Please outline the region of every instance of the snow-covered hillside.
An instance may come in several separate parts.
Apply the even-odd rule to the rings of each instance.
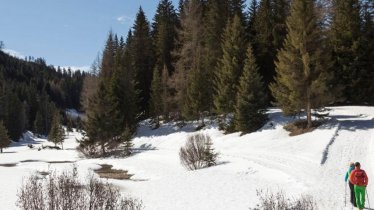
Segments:
[[[37,147],[49,144],[41,139],[30,140],[32,134],[28,134],[29,140],[15,144],[0,155],[0,199],[3,209],[15,209],[16,194],[22,182],[22,178],[35,171],[60,170],[71,166],[72,162],[76,164],[83,175],[94,169],[99,168],[99,164],[111,164],[117,169],[129,170],[129,174],[134,174],[131,180],[124,181],[114,180],[109,180],[119,186],[123,193],[143,200],[146,210],[173,210],[177,209],[210,210],[228,209],[239,210],[255,207],[258,202],[256,190],[284,191],[288,196],[312,195],[318,203],[319,209],[352,209],[349,203],[344,207],[345,184],[344,177],[349,161],[360,161],[369,176],[368,192],[370,201],[374,203],[374,184],[370,183],[370,177],[374,177],[374,107],[333,107],[329,115],[331,119],[313,132],[291,138],[282,126],[292,119],[283,117],[278,109],[270,109],[270,122],[260,131],[242,136],[238,133],[225,135],[212,125],[200,132],[208,134],[212,137],[216,151],[220,153],[219,165],[195,171],[188,171],[180,164],[178,152],[180,148],[185,142],[186,138],[194,133],[193,124],[188,125],[181,130],[172,124],[163,125],[160,129],[152,130],[143,124],[140,128],[137,136],[134,141],[138,153],[126,159],[82,159],[74,148],[77,144],[74,138],[80,138],[80,133],[70,133],[62,151],[29,149],[26,144],[33,143]]]

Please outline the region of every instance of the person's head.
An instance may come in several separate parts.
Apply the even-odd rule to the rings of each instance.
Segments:
[[[351,167],[355,167],[355,163],[354,162],[350,162],[349,166]]]
[[[360,168],[361,166],[359,162],[356,162],[355,164],[355,168],[361,169]]]

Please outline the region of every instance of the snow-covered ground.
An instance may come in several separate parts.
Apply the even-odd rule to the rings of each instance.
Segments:
[[[209,126],[201,132],[208,134],[212,137],[216,151],[220,153],[219,165],[195,171],[188,171],[180,164],[178,152],[189,136],[194,134],[193,123],[179,130],[174,124],[167,124],[156,130],[152,130],[143,123],[134,142],[140,152],[126,159],[85,159],[79,156],[75,148],[77,144],[74,138],[80,138],[80,133],[69,133],[63,150],[37,150],[38,146],[50,144],[42,139],[34,139],[30,133],[26,134],[26,140],[19,143],[15,143],[0,156],[0,164],[17,164],[13,167],[0,167],[0,195],[1,209],[15,209],[16,195],[23,178],[36,171],[60,170],[71,167],[71,163],[58,163],[54,161],[70,161],[75,163],[83,177],[93,169],[99,168],[99,164],[111,164],[116,169],[123,169],[134,175],[130,181],[109,180],[121,188],[123,193],[142,200],[147,210],[174,210],[178,209],[189,210],[225,210],[229,209],[238,210],[255,207],[258,202],[256,190],[284,191],[289,197],[297,197],[303,194],[313,195],[318,204],[319,209],[351,209],[348,196],[346,208],[344,202],[345,189],[344,176],[350,161],[360,161],[369,178],[374,176],[374,107],[350,107],[332,107],[329,121],[311,133],[290,137],[282,126],[292,119],[283,117],[278,109],[270,109],[270,122],[260,131],[242,136],[237,133],[225,135],[213,125]],[[370,201],[374,203],[374,186],[369,180],[368,193]],[[30,149],[26,146],[31,142],[37,149]]]

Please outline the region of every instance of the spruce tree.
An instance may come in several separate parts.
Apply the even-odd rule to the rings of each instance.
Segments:
[[[83,144],[88,145],[95,146],[93,147],[99,146],[101,150],[101,155],[106,157],[107,153],[107,146],[113,139],[115,135],[113,130],[118,130],[118,128],[113,126],[113,122],[117,120],[113,118],[113,105],[109,94],[107,88],[103,82],[101,81],[98,87],[97,92],[90,100],[89,106],[90,108],[87,112],[87,121],[85,125],[85,129],[88,139],[87,138]]]
[[[362,26],[360,51],[360,66],[361,70],[360,75],[360,84],[359,91],[354,93],[359,95],[359,99],[364,103],[369,103],[370,105],[374,105],[374,97],[372,96],[374,91],[374,59],[374,12],[373,14],[374,6],[374,2],[370,5],[369,1],[363,4],[362,21]]]
[[[271,85],[273,95],[277,101],[277,105],[280,106],[285,114],[294,114],[305,110],[307,117],[307,126],[309,129],[312,125],[312,109],[320,108],[330,102],[333,96],[330,91],[328,85],[331,75],[330,69],[331,64],[326,46],[326,41],[323,36],[319,17],[316,8],[315,0],[300,0],[292,2],[291,9],[291,13],[287,20],[288,34],[283,49],[279,51],[276,64],[277,70],[276,82]]]
[[[178,44],[179,46],[176,53],[178,60],[176,64],[176,72],[173,76],[173,85],[177,93],[175,99],[178,108],[176,109],[186,118],[194,118],[200,110],[204,109],[203,105],[210,103],[205,97],[204,102],[200,101],[202,97],[198,97],[195,93],[191,78],[192,78],[192,74],[200,74],[207,73],[202,64],[202,50],[204,50],[204,32],[202,14],[203,10],[201,0],[192,0],[190,1],[186,1],[183,7],[183,11],[181,15],[181,26],[178,32]],[[202,95],[208,94],[209,86],[208,88],[200,90]],[[200,103],[197,110],[195,105],[191,104],[196,102]]]
[[[242,77],[241,75],[239,86],[238,93],[236,97],[235,116],[235,129],[242,132],[243,134],[248,133],[255,131],[259,128],[264,124],[267,117],[265,113],[267,104],[267,100],[261,75],[259,74],[259,70],[256,64],[255,59],[252,48],[248,46],[247,52],[247,56]]]
[[[7,128],[9,136],[12,140],[17,141],[19,140],[25,130],[26,121],[26,117],[25,108],[23,104],[19,99],[17,95],[11,90],[8,90],[8,92],[6,96],[6,103],[5,110],[6,110],[4,122]]]
[[[174,52],[177,33],[176,28],[178,24],[178,17],[175,8],[170,0],[161,0],[158,5],[152,26],[152,33],[156,59],[156,67],[160,73],[166,64],[166,66],[170,74],[174,72],[174,68],[173,63],[175,59],[173,58],[172,54],[173,50]]]
[[[289,15],[290,4],[290,0],[272,0],[274,1],[272,5],[273,5],[274,22],[273,33],[273,41],[274,49],[277,50],[281,49],[283,45],[284,40],[287,34],[287,31],[286,20]]]
[[[214,99],[214,103],[217,113],[222,114],[227,114],[233,112],[236,99],[235,96],[237,92],[238,88],[238,82],[243,70],[244,63],[245,57],[246,43],[245,32],[244,26],[242,25],[239,17],[235,16],[232,20],[228,22],[223,37],[223,41],[222,45],[223,55],[219,62],[216,72],[216,94]]]
[[[43,135],[44,131],[44,124],[43,117],[41,113],[41,111],[38,111],[36,115],[35,120],[33,125],[33,129],[34,133],[38,134],[39,135]]]
[[[3,123],[3,121],[0,121],[0,149],[1,153],[3,153],[3,149],[9,146],[11,142],[9,137],[7,133],[7,131]]]
[[[48,137],[48,141],[53,142],[57,147],[57,144],[61,144],[62,148],[63,146],[64,139],[65,137],[65,133],[64,129],[61,124],[60,119],[59,113],[57,111],[54,115],[52,122],[51,129],[49,132]]]
[[[247,18],[247,14],[244,12],[245,8],[245,0],[229,0],[228,3],[229,4],[230,18],[234,18],[232,17],[237,16],[240,18],[242,24],[244,25],[246,22]]]
[[[257,62],[266,87],[272,82],[275,74],[274,58],[276,53],[273,44],[273,36],[274,18],[272,6],[272,0],[261,0],[258,7],[256,20],[255,18],[254,23],[255,36],[253,45],[255,52]]]
[[[187,102],[184,106],[183,112],[185,117],[188,119],[201,119],[201,126],[204,126],[204,117],[203,112],[209,110],[210,101],[208,101],[210,98],[210,91],[207,90],[206,81],[207,77],[210,76],[204,67],[203,62],[203,55],[206,49],[202,46],[198,46],[196,50],[194,61],[191,65],[190,73],[189,78],[189,83],[187,89]]]
[[[151,103],[150,107],[151,111],[151,115],[153,116],[155,123],[156,128],[160,127],[159,126],[159,116],[162,114],[163,108],[162,87],[160,73],[157,68],[155,68],[153,74],[153,78],[151,88]]]
[[[203,160],[205,163],[207,167],[209,167],[213,166],[217,164],[217,160],[219,155],[215,150],[213,147],[213,143],[212,139],[208,136],[206,136],[204,143],[204,147]]]
[[[149,114],[149,110],[150,90],[152,79],[153,63],[152,40],[151,36],[149,23],[146,17],[142,8],[140,8],[136,16],[136,19],[133,27],[133,31],[131,47],[131,53],[133,58],[135,82],[135,88],[138,94],[138,107],[140,107],[140,111],[144,114],[143,117],[147,117]]]
[[[250,5],[249,8],[249,19],[247,27],[247,33],[250,43],[255,43],[256,31],[254,26],[257,18],[258,3],[257,0],[252,0]]]
[[[333,6],[331,30],[331,43],[333,48],[335,76],[335,83],[344,87],[343,92],[343,96],[346,101],[352,103],[358,103],[362,100],[356,97],[361,95],[357,94],[364,90],[360,89],[361,81],[361,70],[359,57],[360,55],[360,21],[360,4],[359,0],[333,0],[332,2]]]
[[[209,109],[212,109],[214,106],[213,102],[214,90],[214,80],[215,70],[218,64],[219,59],[222,57],[222,53],[221,42],[223,33],[227,22],[230,18],[229,2],[226,0],[207,0],[206,13],[204,18],[205,28],[205,42],[206,50],[203,56],[204,58],[204,63],[207,74],[205,81],[205,88],[209,93],[209,97],[208,101],[210,101],[209,105]],[[207,110],[212,112],[213,110]]]

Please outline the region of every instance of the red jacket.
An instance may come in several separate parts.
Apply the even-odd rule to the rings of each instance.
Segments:
[[[367,175],[365,171],[360,169],[356,169],[351,172],[349,179],[350,180],[352,184],[359,186],[367,186],[368,184],[368,179]]]

